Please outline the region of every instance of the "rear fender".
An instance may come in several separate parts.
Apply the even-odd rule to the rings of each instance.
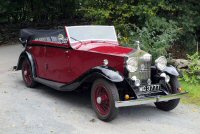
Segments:
[[[31,68],[33,76],[34,78],[36,76],[35,69],[35,64],[32,56],[29,52],[25,51],[23,51],[20,55],[19,60],[18,58],[18,63],[16,69],[17,70],[21,70],[22,68],[22,64],[26,57],[28,59],[31,65]]]

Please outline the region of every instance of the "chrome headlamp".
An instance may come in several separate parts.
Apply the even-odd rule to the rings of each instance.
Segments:
[[[125,62],[127,63],[126,67],[129,72],[133,72],[137,71],[138,67],[138,62],[136,58],[132,57],[130,58]]]
[[[156,67],[158,68],[158,69],[162,71],[166,68],[167,64],[167,59],[163,56],[160,57],[155,60]]]

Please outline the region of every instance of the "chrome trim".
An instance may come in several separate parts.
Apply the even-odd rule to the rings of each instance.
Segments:
[[[167,101],[175,99],[178,99],[182,97],[183,95],[189,93],[187,92],[183,92],[181,93],[174,94],[168,95],[160,95],[153,97],[151,97],[143,99],[130,100],[126,101],[115,101],[115,107],[121,107],[132,106],[144,104],[159,102],[163,101]]]

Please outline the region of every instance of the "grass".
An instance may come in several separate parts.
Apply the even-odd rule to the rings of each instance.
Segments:
[[[191,84],[187,82],[181,81],[181,85],[184,90],[189,92],[189,94],[182,98],[182,102],[184,103],[188,103],[193,104],[200,106],[200,84],[194,85],[195,84]]]

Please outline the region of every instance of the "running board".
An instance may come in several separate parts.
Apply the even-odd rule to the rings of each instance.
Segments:
[[[80,83],[77,82],[70,84],[61,83],[57,82],[44,79],[37,77],[36,77],[33,79],[37,82],[52,88],[60,91],[72,91],[81,85],[80,84]]]
[[[172,100],[174,99],[178,99],[182,97],[183,95],[189,93],[187,92],[183,92],[181,93],[166,95],[160,95],[152,97],[150,97],[142,99],[129,100],[125,101],[116,101],[115,103],[115,107],[121,107],[132,106],[144,104],[159,102]]]

